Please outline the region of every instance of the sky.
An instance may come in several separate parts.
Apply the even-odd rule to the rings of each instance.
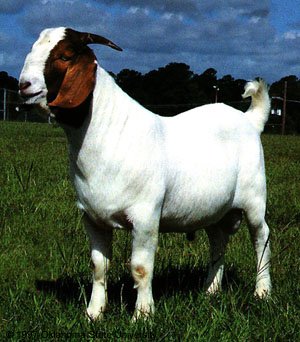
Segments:
[[[256,1],[242,0],[118,0],[3,0],[0,4],[0,71],[6,71],[12,76],[18,78],[25,58],[39,34],[44,28],[61,26],[70,27],[77,30],[99,34],[110,39],[123,48],[124,52],[118,52],[103,46],[93,46],[99,62],[106,70],[116,73],[123,69],[132,69],[144,73],[172,62],[181,62],[190,65],[191,70],[199,74],[212,67],[216,69],[218,78],[230,74],[234,77],[249,80],[259,76],[264,78],[269,83],[276,81],[285,76],[294,75],[300,78],[300,0],[260,0]]]

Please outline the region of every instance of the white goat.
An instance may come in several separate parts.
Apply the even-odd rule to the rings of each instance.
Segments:
[[[112,229],[131,229],[133,238],[132,243],[131,269],[137,291],[135,318],[148,316],[155,311],[151,287],[155,252],[157,247],[159,232],[184,232],[191,233],[203,227],[207,233],[211,249],[211,259],[207,281],[207,291],[212,294],[221,288],[225,248],[230,235],[239,227],[243,213],[245,214],[257,256],[257,275],[255,295],[262,298],[270,294],[271,286],[269,271],[269,229],[264,219],[266,207],[266,191],[263,152],[260,140],[260,134],[268,117],[270,102],[266,86],[262,81],[248,82],[243,97],[252,96],[252,104],[245,114],[224,104],[212,104],[199,107],[171,118],[163,118],[148,111],[122,91],[108,74],[97,64],[95,56],[87,44],[100,43],[121,51],[114,43],[100,36],[64,28],[54,28],[43,31],[27,57],[20,78],[20,93],[28,104],[35,104],[55,116],[65,131],[68,139],[71,177],[77,192],[79,207],[84,211],[84,220],[91,244],[91,256],[94,267],[92,296],[86,312],[91,319],[101,318],[106,305],[106,271],[111,258]]]

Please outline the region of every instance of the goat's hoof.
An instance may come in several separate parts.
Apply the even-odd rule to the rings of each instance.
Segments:
[[[103,313],[100,309],[100,311],[96,311],[89,309],[86,310],[86,315],[88,322],[94,322],[102,319],[103,317]]]
[[[266,288],[257,288],[254,293],[255,298],[262,299],[266,300],[270,298],[271,293],[270,289]]]
[[[149,308],[148,310],[142,309],[135,309],[135,311],[131,320],[134,323],[140,320],[147,321],[151,320],[154,316],[154,308]]]
[[[221,286],[213,284],[211,285],[206,289],[206,293],[207,295],[211,295],[213,296],[219,294],[221,291]]]

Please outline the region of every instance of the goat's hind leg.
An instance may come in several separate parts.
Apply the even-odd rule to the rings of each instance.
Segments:
[[[242,220],[242,211],[239,209],[232,209],[216,224],[206,229],[210,244],[210,262],[209,266],[208,275],[206,282],[207,293],[213,294],[221,290],[222,281],[224,270],[224,265],[225,253],[226,247],[228,243],[230,235],[234,234],[238,229]]]
[[[87,314],[89,319],[94,320],[102,318],[102,315],[105,309],[107,302],[107,273],[112,254],[112,230],[110,230],[105,227],[95,225],[89,218],[85,215],[84,219],[85,227],[89,237],[91,246],[91,259],[94,267],[93,274],[93,282],[91,298],[87,310]]]
[[[257,274],[256,281],[255,296],[261,298],[265,298],[269,296],[271,292],[271,282],[269,268],[270,270],[270,253],[269,228],[263,217],[259,219],[251,214],[247,214],[248,225],[252,241],[254,247],[256,252],[257,262]]]
[[[206,232],[208,236],[210,245],[210,260],[207,279],[206,280],[206,290],[208,294],[214,294],[222,289],[221,287],[224,269],[224,257],[225,251],[229,238],[229,233],[225,232],[218,226],[212,226],[208,228],[207,227]]]

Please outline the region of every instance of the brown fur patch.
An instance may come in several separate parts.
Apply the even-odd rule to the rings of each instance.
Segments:
[[[144,267],[142,266],[138,266],[134,268],[135,275],[140,278],[143,279],[146,275],[147,273]]]
[[[48,91],[47,98],[48,105],[51,106],[51,110],[59,123],[65,124],[74,127],[80,127],[87,116],[89,112],[92,94],[95,82],[95,73],[97,65],[95,64],[96,58],[92,50],[81,43],[79,36],[76,41],[75,37],[67,35],[64,39],[59,42],[52,50],[46,62],[44,74]]]
[[[62,40],[54,47],[49,56],[45,66],[45,79],[48,90],[47,98],[49,106],[52,106],[62,108],[75,108],[85,101],[93,89],[95,84],[96,58],[93,52],[90,48],[83,46],[78,42],[74,42],[66,37],[64,40]]]

